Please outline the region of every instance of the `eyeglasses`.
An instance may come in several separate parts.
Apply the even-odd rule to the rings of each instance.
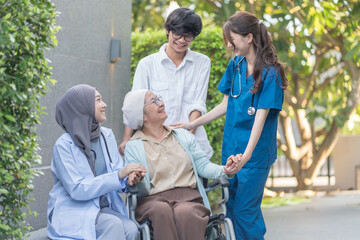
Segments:
[[[151,102],[144,105],[144,108],[149,105],[153,104],[153,102],[156,106],[160,106],[160,102],[163,102],[163,100],[161,96],[159,95],[160,96],[155,96],[155,97],[151,99]]]
[[[172,32],[172,37],[176,40],[178,40],[182,38],[183,36],[186,42],[190,42],[193,41],[194,37],[192,34],[180,34],[174,32],[174,31],[170,31]]]

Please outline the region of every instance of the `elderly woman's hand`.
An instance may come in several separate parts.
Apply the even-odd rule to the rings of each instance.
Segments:
[[[146,168],[139,163],[131,163],[127,165],[122,169],[118,171],[118,172],[120,179],[123,179],[130,174],[134,172],[138,172],[141,175],[145,176],[146,170],[147,172]]]
[[[224,173],[229,174],[235,174],[239,171],[240,171],[243,165],[241,163],[240,159],[241,159],[243,155],[242,154],[238,154],[235,156],[233,155],[229,156],[229,157],[225,166],[224,167]]]
[[[145,173],[143,172],[133,172],[129,174],[128,180],[128,184],[131,186],[135,185],[136,184],[142,180],[145,175]]]

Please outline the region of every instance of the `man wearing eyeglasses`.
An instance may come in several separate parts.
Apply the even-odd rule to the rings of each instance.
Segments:
[[[168,117],[164,124],[167,125],[177,122],[187,122],[192,121],[206,113],[206,101],[209,78],[211,62],[209,58],[205,55],[197,52],[191,51],[189,47],[195,38],[201,33],[202,27],[202,22],[200,16],[191,10],[186,8],[178,8],[170,13],[166,20],[164,26],[168,41],[160,48],[159,52],[148,56],[140,60],[135,73],[133,83],[132,90],[147,89],[159,96],[161,96],[165,104]],[[209,142],[204,128],[202,127],[192,130],[202,149],[210,160],[213,152]],[[123,155],[125,147],[131,136],[132,129],[126,126],[124,130],[123,142],[119,146],[119,152]]]

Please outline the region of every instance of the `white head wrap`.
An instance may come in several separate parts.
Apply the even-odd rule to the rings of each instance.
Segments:
[[[142,128],[143,124],[143,112],[145,96],[148,91],[147,89],[139,89],[141,90],[136,90],[128,92],[125,97],[122,109],[123,113],[123,123],[129,127],[136,130]]]

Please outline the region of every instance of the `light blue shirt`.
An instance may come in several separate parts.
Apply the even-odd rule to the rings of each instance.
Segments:
[[[94,177],[86,157],[80,149],[76,146],[68,133],[65,133],[58,138],[53,149],[53,153],[51,165],[51,170],[54,181],[54,186],[49,194],[47,217],[48,217],[47,228],[48,236],[52,239],[79,239],[96,240],[95,223],[96,217],[100,209],[99,202],[99,197],[105,194],[109,197],[110,208],[127,216],[127,212],[126,207],[118,193],[125,192],[127,185],[127,178],[119,181],[118,171],[124,167],[124,163],[117,149],[117,144],[114,136],[111,130],[103,127],[101,128],[104,138],[100,137],[100,141],[106,165],[107,173]],[[104,137],[107,143],[110,159],[107,153]]]
[[[107,173],[107,169],[104,156],[104,153],[102,149],[100,141],[100,137],[95,140],[91,140],[91,150],[93,154],[93,158],[95,163],[95,171],[97,176],[103,174]],[[105,195],[101,196],[100,199],[100,208],[107,207],[109,207],[108,197],[106,193]]]

